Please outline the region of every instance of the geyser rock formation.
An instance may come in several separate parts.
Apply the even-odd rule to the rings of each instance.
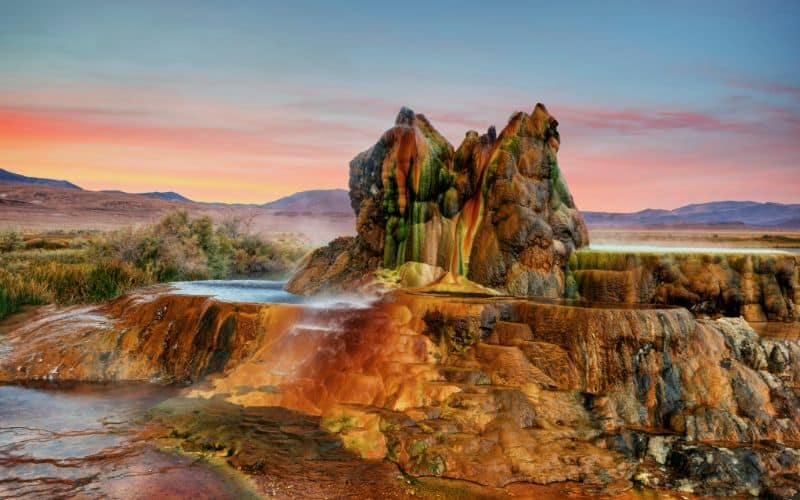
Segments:
[[[515,112],[498,136],[493,126],[484,136],[470,130],[456,151],[424,116],[403,108],[398,115],[394,127],[386,132],[373,147],[357,156],[350,162],[350,197],[357,219],[357,237],[337,239],[308,257],[286,287],[291,293],[308,294],[351,287],[378,267],[395,268],[410,260],[434,265],[483,285],[513,294],[558,297],[564,293],[564,269],[572,250],[588,244],[588,233],[559,169],[556,157],[560,142],[556,121],[541,103],[531,113]]]
[[[686,309],[633,306],[586,307],[522,298],[459,298],[399,290],[385,295],[369,307],[323,307],[283,304],[233,304],[200,297],[138,292],[104,305],[48,312],[4,336],[4,350],[0,351],[0,382],[47,380],[60,381],[205,381],[184,390],[184,415],[163,415],[168,426],[176,418],[180,436],[190,449],[211,449],[242,470],[261,470],[265,460],[256,450],[269,449],[270,433],[258,427],[249,432],[249,415],[274,405],[320,417],[324,429],[337,435],[344,447],[366,458],[394,460],[409,475],[455,478],[498,487],[571,481],[595,493],[620,493],[635,483],[709,495],[759,494],[787,498],[800,493],[800,343],[796,336],[784,339],[760,337],[742,319],[696,320]],[[226,404],[234,421],[204,406]],[[185,424],[205,419],[203,426]]]

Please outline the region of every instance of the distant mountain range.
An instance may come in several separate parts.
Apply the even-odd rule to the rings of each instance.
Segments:
[[[673,210],[647,209],[632,213],[622,213],[582,211],[586,224],[593,228],[676,227],[693,227],[708,226],[733,227],[786,228],[800,229],[800,204],[767,203],[748,201],[718,201],[684,206]],[[343,189],[301,191],[274,201],[262,204],[229,204],[240,207],[262,208],[279,211],[336,214],[352,214],[348,191]],[[67,181],[30,177],[0,169],[0,182],[42,185],[78,190],[83,189]],[[142,196],[170,201],[205,205],[224,206],[229,205],[224,203],[196,202],[178,193],[170,191],[137,193]],[[124,193],[112,190],[108,193]]]
[[[586,211],[582,212],[587,225],[597,228],[602,227],[687,227],[710,226],[731,227],[800,228],[800,204],[765,203],[748,201],[721,201],[688,205],[672,210],[648,209],[633,213],[619,213]],[[347,190],[328,190],[302,191],[267,204],[262,207],[298,211],[314,211],[330,213],[352,213]]]
[[[48,186],[79,190],[83,190],[81,187],[65,180],[57,180],[46,178],[32,177],[19,174],[0,168],[0,182]],[[192,202],[194,201],[175,192],[170,191],[168,192],[156,192],[134,193],[139,195],[171,201]],[[103,190],[102,192],[112,193],[129,194],[119,190]]]
[[[800,204],[767,203],[748,201],[719,201],[684,206],[673,210],[648,209],[633,213],[582,212],[588,226],[597,227],[688,226],[701,226],[705,225],[732,226],[800,228]]]
[[[57,180],[25,176],[23,175],[14,173],[4,169],[0,168],[0,182],[43,185],[47,186],[74,189],[81,189],[80,187],[65,180]]]
[[[178,201],[182,202],[195,203],[194,201],[178,193],[171,191],[166,192],[155,192],[133,193],[148,197],[161,199],[169,201]],[[102,192],[110,193],[131,194],[123,191],[117,190],[103,190]]]
[[[307,211],[318,211],[321,207],[325,207],[325,211],[331,213],[352,213],[352,210],[348,191],[343,189],[333,189],[331,190],[317,190],[301,191],[268,203],[261,205],[263,208],[302,212]]]

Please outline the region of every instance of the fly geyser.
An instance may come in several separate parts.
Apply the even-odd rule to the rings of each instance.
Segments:
[[[588,233],[559,169],[556,156],[560,145],[558,123],[541,103],[530,114],[515,112],[498,136],[493,126],[483,135],[469,130],[460,146],[455,150],[424,116],[405,108],[401,109],[394,126],[383,135],[373,147],[355,157],[350,164],[350,199],[357,218],[357,237],[337,239],[310,255],[287,285],[288,292],[312,295],[323,290],[334,291],[352,286],[378,267],[396,268],[407,262],[418,262],[441,268],[455,275],[465,276],[476,283],[515,295],[561,297],[564,291],[564,269],[573,250],[588,244]]]
[[[606,495],[630,498],[677,494],[800,497],[800,334],[797,328],[800,257],[789,255],[642,253],[588,249],[588,233],[558,166],[559,123],[538,103],[530,114],[515,112],[500,134],[469,132],[456,150],[421,116],[403,107],[393,128],[350,163],[350,199],[356,215],[357,237],[341,237],[308,255],[285,287],[290,292],[314,297],[264,300],[238,291],[233,300],[191,295],[181,285],[145,287],[101,305],[43,309],[0,335],[0,383],[83,382],[142,382],[186,385],[177,396],[151,409],[148,431],[179,451],[215,456],[254,479],[268,496],[316,498],[421,496],[428,498],[470,497],[465,485],[489,498]],[[289,494],[275,493],[274,485],[288,483],[297,487]]]

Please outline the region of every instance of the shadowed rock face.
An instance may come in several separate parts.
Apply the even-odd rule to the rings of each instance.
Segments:
[[[424,262],[467,277],[474,282],[516,295],[561,296],[564,290],[564,267],[572,251],[588,243],[588,233],[559,169],[556,157],[560,142],[556,121],[540,103],[531,114],[516,112],[498,136],[493,126],[484,136],[470,130],[456,151],[433,127],[424,116],[403,108],[398,115],[395,126],[386,132],[372,148],[358,155],[350,164],[350,197],[357,219],[357,237],[349,241],[337,240],[310,255],[287,285],[289,292],[305,294],[350,287],[364,277],[364,270],[374,270],[378,267],[395,268],[409,261]]]
[[[800,342],[797,338],[773,339],[759,337],[742,319],[696,320],[686,309],[631,306],[590,307],[525,299],[452,297],[398,291],[384,296],[370,306],[333,309],[287,304],[231,304],[198,297],[138,293],[96,308],[75,308],[49,313],[4,335],[0,361],[0,381],[55,380],[129,380],[204,381],[185,390],[184,397],[225,402],[234,412],[278,406],[321,417],[321,426],[337,435],[346,448],[366,458],[389,458],[410,474],[461,479],[498,487],[521,481],[543,484],[571,480],[605,493],[623,490],[635,482],[714,495],[769,492],[785,498],[800,491],[797,478],[800,473]],[[218,435],[202,437],[225,446],[241,467],[258,462],[259,434],[232,437],[222,424]]]

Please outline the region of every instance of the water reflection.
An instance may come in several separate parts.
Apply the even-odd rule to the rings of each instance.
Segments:
[[[134,424],[140,421],[146,410],[175,393],[174,389],[151,385],[102,385],[80,384],[60,387],[38,387],[0,386],[0,498],[41,497],[122,498],[164,497],[225,498],[246,497],[251,495],[240,481],[194,459],[165,452],[153,447],[142,433],[134,431]]]

